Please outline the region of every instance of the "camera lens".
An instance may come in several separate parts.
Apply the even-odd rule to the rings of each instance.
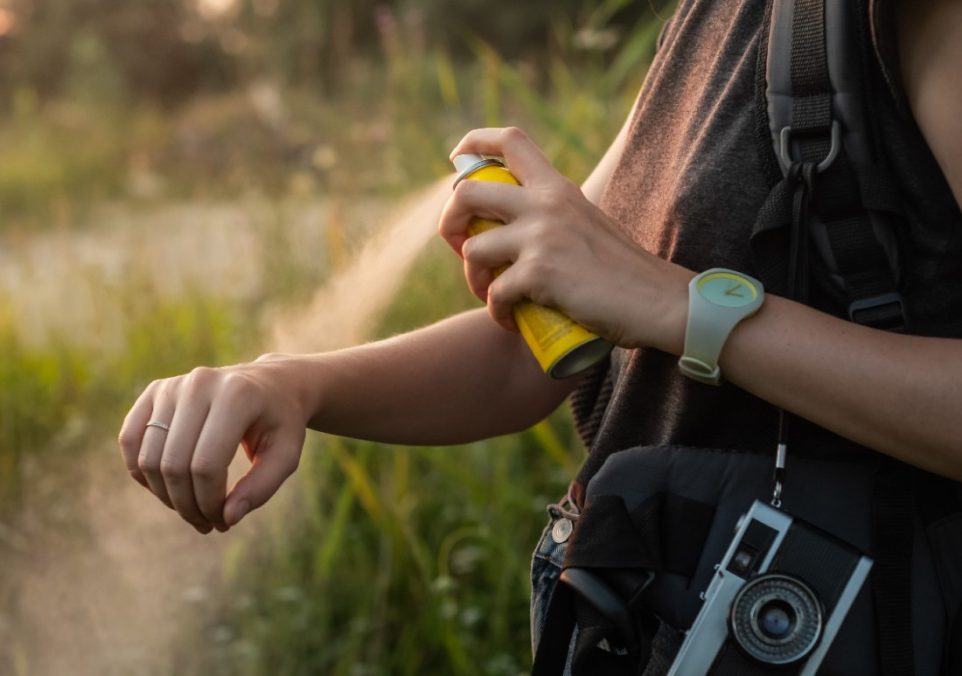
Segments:
[[[761,606],[758,615],[758,624],[761,631],[766,636],[773,639],[782,639],[790,634],[796,623],[796,616],[791,606],[784,601],[775,599]]]
[[[820,639],[823,625],[821,604],[813,591],[802,581],[797,578],[778,573],[768,573],[760,576],[748,582],[739,590],[732,603],[729,620],[731,636],[744,653],[757,662],[768,665],[786,665],[798,662],[810,654]]]

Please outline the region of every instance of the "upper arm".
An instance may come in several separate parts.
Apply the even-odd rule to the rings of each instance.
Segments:
[[[959,121],[962,117],[962,3],[957,0],[899,0],[899,50],[905,92],[919,127],[950,185],[957,202],[962,206],[962,125]]]
[[[590,202],[595,204],[599,203],[605,187],[614,171],[626,143],[630,124],[631,115],[626,120],[618,134],[602,158],[582,185],[582,191]]]

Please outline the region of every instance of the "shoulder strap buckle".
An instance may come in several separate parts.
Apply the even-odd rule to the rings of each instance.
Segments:
[[[842,143],[840,123],[836,120],[832,120],[830,131],[830,148],[825,157],[817,164],[815,169],[816,173],[822,173],[831,166],[840,153]],[[779,159],[783,172],[787,174],[790,167],[798,161],[792,157],[791,146],[793,129],[791,125],[787,125],[781,129],[779,140]]]

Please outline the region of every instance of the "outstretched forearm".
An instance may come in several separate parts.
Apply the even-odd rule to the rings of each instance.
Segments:
[[[406,444],[445,444],[463,442],[522,429],[553,411],[574,385],[550,380],[542,373],[520,337],[496,326],[482,311],[463,314],[414,332],[369,345],[318,355],[265,355],[255,362],[219,368],[200,367],[187,374],[151,383],[129,411],[118,438],[130,475],[204,534],[214,527],[225,530],[265,502],[297,467],[305,437],[305,426],[341,435]],[[241,443],[252,460],[252,467],[227,494],[228,467]]]
[[[329,353],[296,356],[270,355],[265,359],[286,370],[305,404],[311,428],[328,433],[383,442],[425,445],[462,443],[521,430],[537,422],[555,409],[573,388],[574,381],[554,381],[545,376],[520,336],[497,326],[483,310],[461,314],[425,328],[382,341]]]

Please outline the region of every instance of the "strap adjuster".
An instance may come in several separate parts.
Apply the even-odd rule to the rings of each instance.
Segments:
[[[821,173],[828,169],[838,156],[841,150],[841,128],[838,120],[833,120],[831,125],[830,142],[830,147],[826,156],[817,164],[815,169],[816,173]],[[793,130],[790,124],[781,129],[779,140],[779,161],[785,173],[795,162],[791,153],[791,138]]]
[[[905,328],[904,302],[900,293],[896,292],[891,292],[856,300],[850,303],[848,309],[848,316],[850,320],[858,324],[888,330],[900,330]],[[887,307],[892,309],[882,310]]]

